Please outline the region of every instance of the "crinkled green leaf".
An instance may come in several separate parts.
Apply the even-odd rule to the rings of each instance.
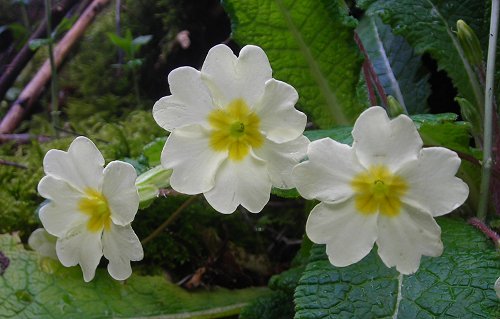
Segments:
[[[348,144],[352,144],[352,134],[351,136],[352,127],[337,127],[332,129],[326,130],[318,130],[304,131],[304,135],[309,138],[310,141],[318,140],[319,139],[328,137],[341,143]]]
[[[382,22],[378,16],[365,16],[360,22],[356,30],[363,44],[365,50],[383,87],[386,94],[391,95],[396,98],[401,105],[407,110],[409,114],[423,113],[427,111],[427,105],[426,101],[430,93],[430,86],[427,81],[429,76],[428,72],[424,72],[420,56],[415,53],[413,49],[406,41],[403,37],[394,35],[390,27]]]
[[[359,0],[358,5],[367,11],[367,15],[379,15],[385,23],[391,25],[395,33],[403,36],[414,48],[417,54],[429,53],[438,63],[439,68],[445,70],[462,96],[477,106],[483,106],[483,93],[473,69],[468,62],[454,32],[457,20],[462,19],[475,30],[481,30],[487,1],[473,0]]]
[[[315,245],[312,250],[310,260],[295,292],[296,319],[363,318],[500,318],[500,304],[493,288],[495,281],[499,277],[500,259],[493,246],[481,233],[461,220],[440,217],[438,221],[442,229],[442,239],[445,247],[443,255],[435,258],[423,257],[419,270],[416,274],[403,276],[401,290],[401,299],[398,309],[396,309],[399,287],[398,281],[399,273],[393,268],[386,268],[374,250],[359,263],[343,268],[336,268],[330,264],[325,253],[325,245]]]
[[[145,276],[133,275],[123,283],[111,279],[105,269],[98,269],[95,279],[89,283],[84,282],[80,271],[77,267],[65,268],[54,261],[40,260],[35,252],[25,250],[16,235],[0,235],[0,251],[10,260],[10,264],[0,278],[0,318],[132,318],[158,316],[165,319],[184,318],[219,318],[236,314],[249,302],[269,292],[264,288],[250,288],[239,290],[230,290],[219,288],[194,292],[188,292],[160,276]]]
[[[260,297],[254,301],[248,306],[242,310],[239,319],[288,319],[293,317],[294,311],[293,296],[282,291],[272,291],[267,295]]]
[[[353,123],[355,118],[361,112],[367,101],[357,101],[356,89],[362,58],[353,39],[353,29],[356,25],[356,20],[349,16],[346,7],[342,7],[339,1],[250,0],[223,0],[232,21],[233,38],[242,45],[253,44],[261,46],[267,54],[273,67],[274,77],[291,84],[299,91],[299,107],[306,112],[319,127],[326,128],[336,124],[344,125]]]

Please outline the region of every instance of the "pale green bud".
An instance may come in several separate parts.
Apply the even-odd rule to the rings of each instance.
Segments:
[[[401,114],[405,114],[404,108],[403,107],[396,98],[390,95],[387,96],[388,106],[388,110],[391,117],[395,117]]]
[[[454,99],[459,103],[461,111],[462,116],[464,120],[470,123],[473,131],[473,133],[479,134],[482,130],[482,122],[481,117],[478,111],[469,101],[464,98],[458,97]]]
[[[469,26],[462,20],[457,20],[457,36],[459,40],[461,46],[468,61],[473,65],[481,65],[483,60],[483,55],[479,40],[475,33],[473,29]]]
[[[172,169],[165,169],[161,166],[157,166],[149,170],[138,176],[135,183],[138,190],[139,195],[141,203],[150,200],[154,198],[158,195],[160,188],[165,188],[170,186],[170,177],[172,173]]]

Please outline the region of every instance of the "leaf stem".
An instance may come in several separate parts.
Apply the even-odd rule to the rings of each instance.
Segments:
[[[198,199],[198,196],[193,196],[188,199],[180,206],[177,209],[177,210],[173,213],[159,226],[149,235],[144,239],[141,242],[142,246],[156,237],[168,226],[175,220],[178,216],[183,211],[196,200]]]
[[[49,40],[48,43],[48,48],[49,58],[51,69],[51,114],[52,124],[54,128],[57,137],[59,133],[56,127],[59,127],[59,118],[57,86],[57,68],[55,62],[53,48],[53,44],[52,27],[51,17],[52,13],[51,0],[45,0],[45,13],[47,25],[47,36]]]
[[[486,76],[485,99],[484,133],[483,143],[483,163],[480,188],[480,197],[477,217],[481,220],[485,220],[487,214],[491,172],[492,162],[492,142],[493,138],[492,134],[493,120],[493,92],[495,65],[496,45],[497,39],[499,12],[499,0],[492,0],[489,40]]]

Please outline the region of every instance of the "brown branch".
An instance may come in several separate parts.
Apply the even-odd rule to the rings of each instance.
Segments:
[[[39,26],[31,36],[30,38],[6,68],[0,77],[0,100],[3,99],[8,89],[11,87],[18,76],[35,53],[37,51],[29,49],[29,42],[32,40],[46,37],[46,27],[47,23],[44,19]],[[52,18],[52,23],[54,27],[57,26],[70,9],[79,1],[77,0],[64,0],[54,5],[54,6],[51,12]]]
[[[0,159],[0,165],[3,165],[15,167],[25,169],[29,168],[25,165],[17,163],[4,160]]]
[[[16,129],[22,120],[31,110],[35,102],[39,98],[51,76],[50,64],[47,59],[42,67],[23,90],[17,100],[16,100],[0,123],[0,133],[11,133]],[[55,63],[58,68],[61,65],[63,60],[67,55],[72,47],[83,34],[85,30],[90,24],[94,18],[110,0],[94,0],[87,8],[70,30],[66,34],[54,50],[55,59]]]
[[[26,144],[30,143],[35,140],[41,143],[50,142],[53,138],[46,136],[40,135],[40,136],[24,133],[22,134],[0,134],[0,143],[11,142],[11,141],[16,143],[14,144]]]

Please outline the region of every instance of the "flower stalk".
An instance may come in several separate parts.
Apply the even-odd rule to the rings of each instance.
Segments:
[[[488,49],[486,77],[485,98],[484,134],[483,143],[483,163],[480,190],[480,197],[477,217],[481,220],[485,220],[487,213],[492,161],[493,120],[493,90],[494,80],[495,62],[497,35],[498,29],[499,7],[499,0],[493,0],[492,4],[490,24],[489,43]]]
[[[144,239],[141,242],[142,246],[156,237],[167,227],[189,206],[199,197],[197,196],[192,196],[182,204],[178,207],[176,211],[170,215],[168,219],[166,220],[149,235]]]

